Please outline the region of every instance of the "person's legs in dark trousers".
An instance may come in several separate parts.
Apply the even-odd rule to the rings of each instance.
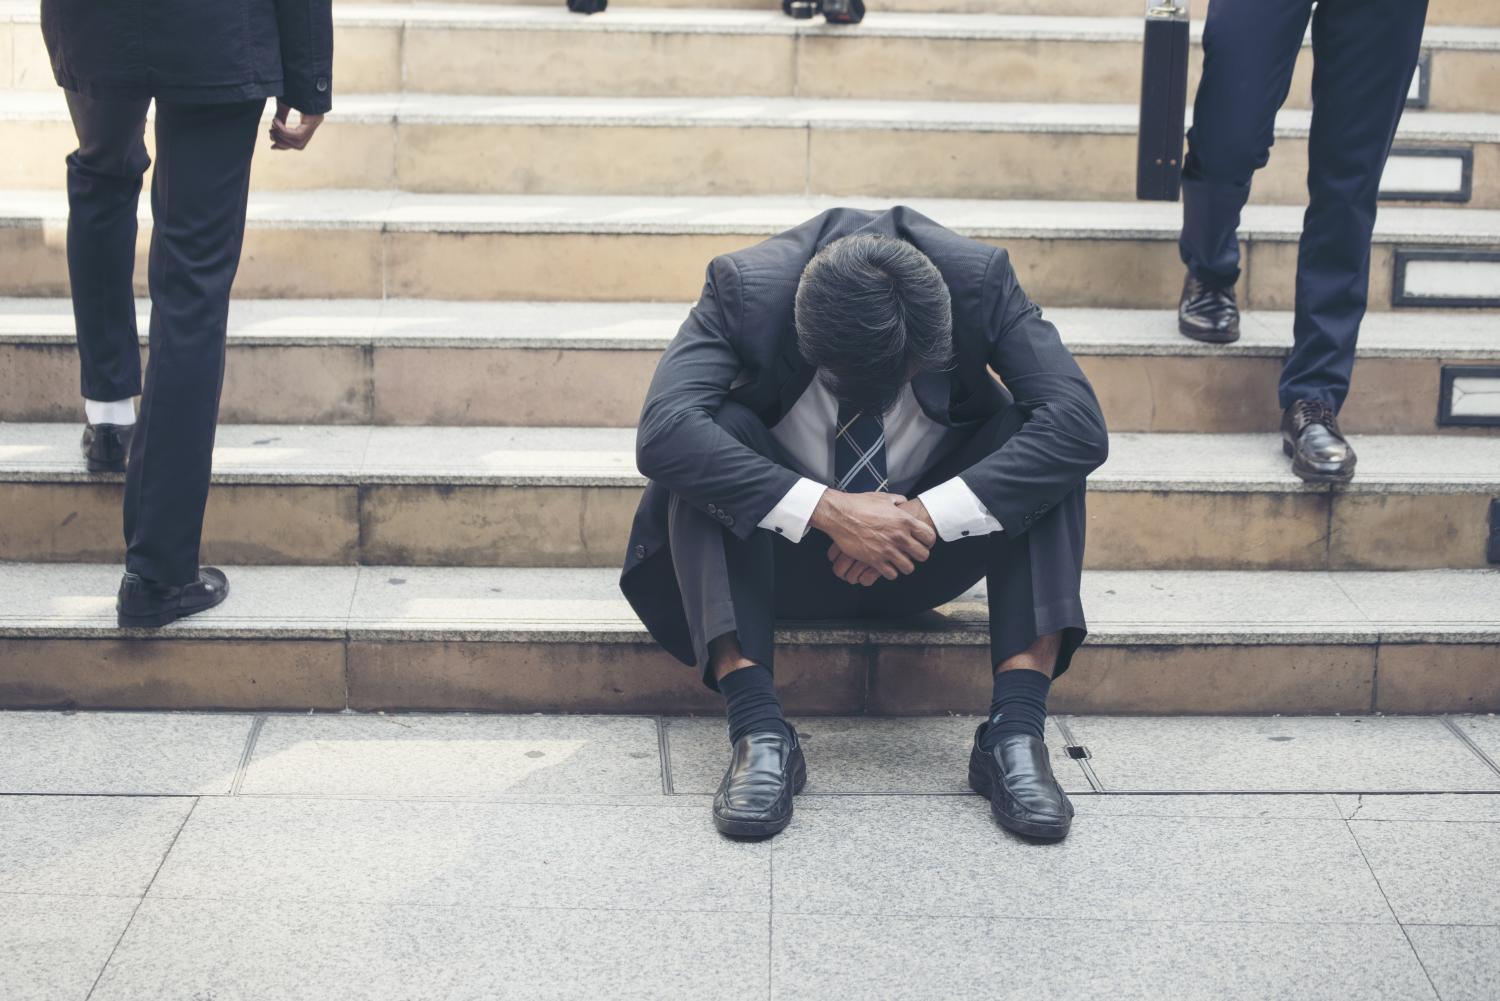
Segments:
[[[1238,225],[1254,171],[1266,164],[1274,137],[1275,114],[1286,98],[1310,14],[1312,0],[1210,0],[1203,33],[1203,68],[1195,99],[1182,179],[1183,223],[1179,244],[1181,258],[1194,277],[1208,287],[1228,288],[1239,279]]]
[[[138,200],[144,174],[151,162],[145,147],[144,135],[149,99],[99,100],[68,91],[66,97],[79,145],[66,159],[69,214],[67,249],[71,292],[81,369],[81,393],[85,400],[100,403],[125,402],[124,413],[141,390],[141,363],[132,284],[136,250]]]
[[[1367,299],[1371,235],[1375,219],[1379,183],[1419,55],[1426,0],[1320,0],[1313,18],[1313,112],[1309,140],[1308,203],[1299,249],[1294,330],[1295,345],[1285,365],[1278,390],[1283,410],[1300,400],[1317,400],[1338,412],[1347,394],[1355,357],[1356,342]]]
[[[156,165],[152,188],[153,230],[149,261],[149,285],[152,303],[149,358],[139,420],[129,459],[124,504],[128,572],[161,585],[179,586],[196,580],[203,515],[207,497],[224,365],[229,298],[243,242],[251,160],[265,101],[258,100],[227,105],[189,105],[158,101],[156,116]]]

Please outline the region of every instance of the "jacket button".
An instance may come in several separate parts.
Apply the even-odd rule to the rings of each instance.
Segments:
[[[637,545],[634,549],[634,553],[637,559],[643,559],[646,554],[646,548],[642,545]]]
[[[329,88],[329,81],[325,78],[320,77],[316,81],[315,85],[316,89],[319,93],[325,93]]]
[[[734,524],[734,519],[732,516],[726,514],[723,519],[724,525],[732,527]]]
[[[713,504],[707,504],[707,511],[711,514],[718,515],[718,508]]]

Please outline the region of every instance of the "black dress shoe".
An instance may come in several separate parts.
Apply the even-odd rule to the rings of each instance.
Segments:
[[[987,724],[982,724],[976,733],[969,766],[969,786],[976,792],[990,799],[992,814],[1002,826],[1019,834],[1037,838],[1060,839],[1068,834],[1074,813],[1072,804],[1054,777],[1045,742],[1028,734],[1008,734],[1001,737],[992,751],[984,751],[979,744]]]
[[[742,837],[763,837],[779,833],[789,824],[793,811],[793,796],[802,790],[806,782],[805,760],[795,730],[790,728],[790,740],[778,733],[753,733],[743,736],[734,746],[730,765],[713,800],[713,816],[716,827],[723,834]]]
[[[1240,337],[1239,313],[1233,288],[1216,288],[1204,284],[1189,272],[1185,279],[1179,306],[1179,331],[1187,337],[1207,343],[1231,343]]]
[[[117,615],[119,627],[155,628],[219,605],[227,597],[229,588],[226,575],[216,567],[202,567],[195,581],[179,586],[166,586],[130,573],[124,574],[117,599]]]
[[[89,472],[124,472],[135,425],[124,426],[112,424],[87,424],[82,437],[81,447]]]
[[[1284,411],[1282,422],[1283,452],[1293,459],[1293,472],[1305,481],[1316,483],[1347,483],[1353,478],[1356,462],[1355,452],[1339,430],[1335,413],[1330,406],[1318,400],[1298,400]]]

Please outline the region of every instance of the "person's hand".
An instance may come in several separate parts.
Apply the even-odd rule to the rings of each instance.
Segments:
[[[295,126],[288,124],[288,118],[292,108],[278,98],[276,105],[276,111],[269,130],[273,150],[304,150],[324,118],[322,114],[312,115],[298,112],[299,120]]]
[[[867,587],[871,586],[882,577],[878,570],[843,553],[838,544],[834,543],[830,548],[827,555],[835,575],[849,584]],[[897,506],[910,512],[933,529],[936,535],[936,527],[919,497],[909,500],[899,502]]]
[[[890,580],[914,572],[916,564],[926,560],[937,537],[936,533],[924,519],[905,507],[906,498],[896,494],[873,492],[852,494],[830,489],[825,491],[813,513],[811,524],[831,537],[838,554],[830,550],[830,558],[837,565],[839,556],[847,557],[851,562],[861,564]]]

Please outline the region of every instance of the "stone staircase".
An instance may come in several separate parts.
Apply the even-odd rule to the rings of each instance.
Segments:
[[[150,636],[120,635],[110,614],[120,558],[118,477],[86,475],[76,455],[79,405],[63,246],[62,158],[74,140],[47,67],[33,3],[0,3],[0,260],[0,706],[678,712],[716,709],[692,673],[653,648],[614,586],[640,481],[630,431],[654,363],[698,291],[708,257],[778,232],[831,205],[908,203],[963,232],[1010,248],[1025,288],[1047,309],[1097,388],[1113,432],[1111,460],[1091,479],[1088,603],[1093,635],[1055,695],[1062,712],[1416,712],[1500,710],[1500,9],[1490,0],[1432,0],[1422,65],[1385,179],[1372,259],[1371,306],[1345,421],[1362,459],[1349,488],[1308,487],[1290,474],[1276,439],[1275,378],[1288,343],[1307,125],[1307,53],[1245,222],[1244,339],[1214,350],[1174,333],[1179,206],[1133,201],[1134,122],[1140,53],[1139,5],[1109,0],[903,0],[846,30],[716,1],[649,0],[590,18],[515,4],[337,4],[336,112],[306,155],[260,153],[236,306],[204,557],[231,566],[236,594],[223,609]],[[985,701],[981,593],[919,621],[790,629],[778,675],[796,713],[968,712]]]

